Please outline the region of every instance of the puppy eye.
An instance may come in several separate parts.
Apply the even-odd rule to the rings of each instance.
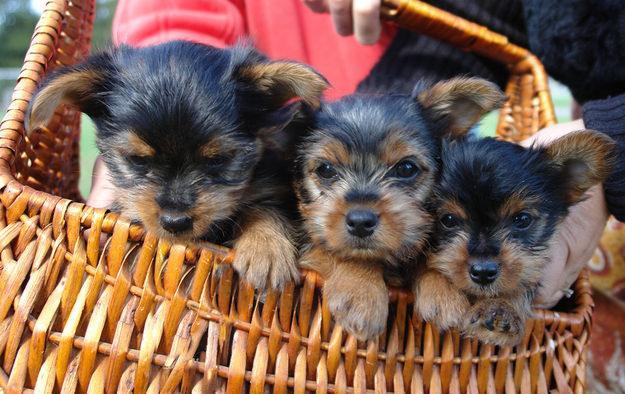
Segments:
[[[147,165],[148,163],[148,157],[144,156],[132,155],[128,156],[127,155],[127,160],[131,165],[139,167],[143,167]]]
[[[404,179],[412,178],[418,174],[419,170],[418,166],[413,162],[409,160],[402,160],[394,166],[393,175],[400,178],[406,178]]]
[[[457,227],[460,223],[460,219],[455,216],[451,214],[445,214],[440,218],[440,222],[444,227],[449,229]]]
[[[533,221],[533,219],[531,215],[525,212],[522,212],[518,214],[513,218],[513,223],[516,228],[520,230],[523,230],[529,228]]]
[[[217,155],[205,158],[205,163],[210,167],[218,167],[223,165],[227,163],[229,159],[227,156],[223,155]]]
[[[326,179],[331,179],[337,176],[337,172],[335,168],[331,165],[328,163],[322,163],[317,167],[315,171],[317,175],[321,178]]]

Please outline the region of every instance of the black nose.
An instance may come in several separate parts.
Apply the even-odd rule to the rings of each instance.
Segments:
[[[346,217],[346,224],[349,233],[355,236],[363,238],[372,235],[378,223],[378,218],[375,213],[369,210],[350,210]]]
[[[499,268],[497,263],[492,261],[478,261],[471,264],[469,272],[472,280],[476,283],[480,285],[487,285],[495,281],[499,274]]]
[[[174,234],[183,232],[188,230],[192,228],[193,222],[192,218],[187,215],[181,213],[171,212],[163,212],[160,218],[160,223],[163,228],[167,231]]]

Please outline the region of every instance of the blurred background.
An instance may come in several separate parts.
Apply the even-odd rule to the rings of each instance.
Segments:
[[[45,8],[46,0],[0,0],[0,119],[7,107],[27,49],[35,26],[43,9]],[[80,189],[84,197],[88,194],[91,183],[91,171],[97,152],[95,145],[93,123],[84,115],[80,147],[81,166]],[[96,50],[104,48],[110,45],[111,31],[111,24],[117,1],[113,0],[97,0],[92,49]]]
[[[29,44],[31,36],[40,14],[45,6],[46,0],[0,0],[0,118],[4,112],[10,99],[15,82],[19,74],[23,59]],[[88,194],[91,183],[91,172],[97,152],[94,139],[94,127],[86,115],[83,120],[80,148],[81,166],[80,189],[84,197]],[[115,10],[116,0],[96,0],[96,17],[94,27],[93,42],[92,49],[97,51],[110,45],[111,23]],[[567,89],[554,81],[550,81],[558,119],[560,122],[570,120],[571,97]],[[486,117],[480,125],[480,134],[489,135],[493,133],[497,120],[497,114],[493,113]]]

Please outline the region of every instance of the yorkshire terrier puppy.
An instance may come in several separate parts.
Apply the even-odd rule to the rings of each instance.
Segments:
[[[384,330],[387,319],[389,298],[386,284],[401,286],[411,283],[414,266],[426,244],[433,222],[427,206],[438,173],[441,138],[448,135],[463,135],[485,113],[503,103],[503,95],[494,85],[484,80],[459,78],[437,84],[428,89],[416,89],[412,95],[351,96],[334,103],[324,104],[315,114],[299,153],[296,191],[306,234],[301,262],[303,266],[319,272],[325,279],[323,294],[333,315],[341,326],[361,339],[373,338]]]
[[[239,46],[224,50],[188,42],[179,41],[146,48],[121,47],[91,56],[81,64],[63,69],[49,76],[31,102],[29,130],[47,124],[59,103],[74,105],[93,119],[97,128],[97,143],[115,186],[116,206],[126,216],[159,236],[181,241],[206,241],[232,246],[236,249],[234,268],[256,288],[277,287],[298,277],[296,251],[288,211],[289,201],[294,201],[289,173],[289,150],[294,150],[294,140],[283,128],[306,109],[316,108],[328,82],[308,66],[288,61],[271,61],[249,47]]]
[[[417,277],[415,288],[415,308],[422,318],[435,323],[440,328],[459,327],[468,335],[487,343],[504,346],[517,344],[523,337],[526,320],[531,317],[534,294],[540,284],[544,266],[548,261],[548,249],[554,233],[571,206],[582,200],[585,192],[591,187],[602,182],[608,174],[613,142],[607,137],[594,131],[580,131],[561,138],[546,147],[525,147],[493,139],[448,141],[443,144],[441,177],[436,190],[436,228],[432,241],[433,253],[427,260],[427,269]]]

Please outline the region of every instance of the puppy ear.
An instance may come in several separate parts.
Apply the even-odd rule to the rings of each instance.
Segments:
[[[324,90],[328,87],[328,81],[312,68],[296,62],[282,61],[276,61],[241,65],[238,71],[238,76],[241,81],[251,86],[252,90],[262,97],[266,104],[277,109],[291,99],[298,98],[311,108],[318,108]]]
[[[486,80],[478,78],[454,78],[449,80],[440,82],[428,88],[424,88],[422,84],[418,84],[413,91],[413,96],[421,105],[427,118],[433,122],[440,136],[460,137],[466,134],[471,127],[483,116],[487,113],[502,106],[505,100],[503,92],[494,84]]]
[[[604,134],[589,130],[585,130],[569,134],[556,140],[544,149],[549,158],[560,168],[559,181],[563,183],[563,189],[567,203],[574,204],[581,200],[585,192],[594,185],[602,183],[608,176],[611,170],[615,145],[614,141]]]
[[[36,128],[46,125],[52,117],[57,107],[62,104],[66,104],[75,106],[92,117],[98,116],[103,111],[103,103],[97,97],[107,90],[111,71],[110,67],[110,58],[108,54],[93,55],[84,63],[71,67],[65,68],[53,73],[46,78],[31,100],[27,114],[25,124],[26,132],[29,133]]]
[[[288,160],[294,159],[298,146],[309,131],[313,120],[314,111],[309,107],[299,101],[294,101],[267,115],[263,119],[259,121],[259,124],[265,124],[256,131],[256,136],[262,141],[264,146]]]

